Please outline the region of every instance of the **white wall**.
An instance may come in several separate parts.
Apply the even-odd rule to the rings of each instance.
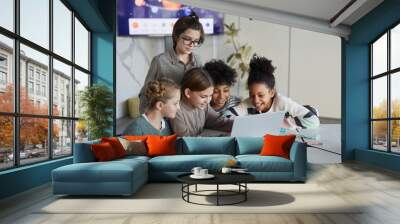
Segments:
[[[144,82],[150,62],[154,56],[163,52],[164,50],[164,43],[163,38],[150,37],[117,37],[116,68],[117,75],[116,79],[117,105],[117,119],[126,116],[128,112],[127,109],[127,99],[137,96]]]
[[[293,28],[291,30],[290,70],[289,94],[291,98],[303,104],[316,105],[321,117],[337,118],[341,118],[341,41],[339,37]]]
[[[321,117],[340,118],[341,104],[341,43],[340,38],[333,36],[293,28],[231,15],[225,15],[225,23],[235,22],[241,28],[239,42],[250,44],[255,52],[270,59],[276,68],[275,74],[278,91],[282,94],[290,97],[302,104],[309,104],[315,106],[319,111]],[[117,37],[117,119],[127,115],[126,106],[126,100],[137,95],[144,80],[152,57],[164,51],[166,38],[158,37]],[[203,63],[213,58],[226,60],[227,56],[234,51],[230,45],[224,45],[226,37],[220,34],[219,36],[206,36],[206,40],[202,47],[195,50],[201,57]],[[246,78],[241,83],[241,90],[240,95],[247,97],[245,86]],[[234,89],[232,93],[238,93]]]

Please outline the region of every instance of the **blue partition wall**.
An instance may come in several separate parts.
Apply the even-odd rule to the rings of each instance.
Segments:
[[[344,73],[343,86],[344,102],[342,102],[343,112],[343,141],[342,154],[344,160],[355,160],[382,167],[388,169],[400,171],[400,156],[392,154],[370,150],[369,148],[370,137],[369,108],[370,104],[369,87],[370,66],[369,53],[369,44],[381,34],[389,28],[400,21],[400,0],[385,0],[385,1],[361,19],[351,27],[351,35],[348,41],[343,40],[343,59]]]
[[[92,33],[91,40],[92,47],[91,54],[91,60],[92,82],[106,84],[115,93],[115,17],[116,19],[115,10],[116,0],[66,0],[87,25]],[[72,163],[72,157],[49,161],[42,163],[27,166],[0,172],[0,199],[22,192],[47,183],[51,181],[51,171],[56,168],[62,166]],[[110,127],[110,132],[113,132],[116,128]],[[115,123],[115,111],[114,113],[114,125]]]

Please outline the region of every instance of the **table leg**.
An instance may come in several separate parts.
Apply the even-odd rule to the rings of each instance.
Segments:
[[[195,192],[197,192],[198,191],[197,186],[197,184],[195,184]]]
[[[219,206],[219,184],[217,184],[217,206]]]
[[[247,191],[248,193],[247,185],[247,181],[245,184],[245,201],[247,201]]]

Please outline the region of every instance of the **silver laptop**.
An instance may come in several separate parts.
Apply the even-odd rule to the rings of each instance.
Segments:
[[[283,121],[285,114],[284,110],[279,112],[271,112],[259,114],[254,115],[240,116],[235,117],[235,118],[231,134],[231,136],[236,137],[261,137],[267,134],[275,135],[279,135],[283,125]]]

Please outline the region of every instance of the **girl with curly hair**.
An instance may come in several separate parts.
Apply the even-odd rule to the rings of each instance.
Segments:
[[[131,125],[125,130],[124,135],[160,135],[164,136],[173,134],[170,126],[167,120],[163,118],[174,118],[179,108],[180,96],[180,89],[178,85],[173,81],[169,79],[165,79],[154,80],[149,82],[145,91],[145,95],[148,102],[147,108],[145,108],[145,112],[139,117],[135,119]]]
[[[239,115],[255,114],[271,112],[284,111],[286,112],[286,117],[284,121],[284,126],[287,128],[315,128],[319,126],[320,122],[315,111],[307,108],[289,98],[278,93],[275,86],[275,78],[274,74],[275,68],[272,64],[272,61],[264,57],[254,55],[250,62],[250,70],[247,84],[249,92],[249,97],[238,106]]]

